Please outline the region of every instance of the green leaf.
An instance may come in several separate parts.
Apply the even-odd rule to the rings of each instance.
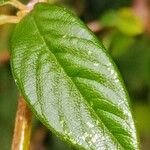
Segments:
[[[8,0],[0,0],[0,6],[3,5],[7,4],[8,2]]]
[[[120,9],[118,12],[118,17],[119,15],[118,21],[117,28],[124,33],[128,35],[135,36],[143,33],[144,31],[144,25],[140,17],[139,17],[135,15],[133,10],[130,8],[122,8],[124,9]]]
[[[101,24],[105,27],[116,27],[118,19],[117,11],[115,10],[110,10],[108,11],[101,16],[100,20]]]
[[[136,16],[131,8],[122,8],[116,11],[114,10],[111,10],[105,13],[100,19],[101,24],[105,27],[114,27],[123,33],[130,36],[135,36],[143,33],[144,31],[144,25],[140,17]]]
[[[80,149],[93,150],[116,150],[120,149],[133,150],[137,150],[138,148],[136,133],[128,101],[128,95],[123,85],[122,81],[112,60],[107,53],[104,47],[85,25],[73,14],[64,8],[53,6],[46,4],[37,4],[32,12],[29,13],[17,26],[12,37],[11,50],[11,61],[12,71],[16,82],[22,94],[34,112],[43,124],[62,139],[72,144]]]

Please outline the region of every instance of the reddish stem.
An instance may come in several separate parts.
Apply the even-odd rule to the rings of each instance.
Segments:
[[[19,98],[17,112],[16,116],[15,125],[14,134],[12,144],[12,150],[29,150],[30,144],[30,138],[32,122],[31,120],[32,116],[31,118],[31,112],[23,98],[23,97],[20,96]]]

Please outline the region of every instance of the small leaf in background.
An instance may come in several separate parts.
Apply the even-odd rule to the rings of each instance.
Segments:
[[[0,0],[0,6],[7,4],[9,0]]]
[[[118,29],[124,33],[127,33],[125,34],[133,36],[143,33],[144,29],[144,25],[143,24],[141,19],[140,21],[140,18],[136,16],[135,15],[132,9],[128,8],[123,8],[118,11],[118,16],[119,16],[117,25]]]
[[[114,27],[123,33],[128,35],[131,36],[135,36],[143,33],[144,31],[144,26],[140,18],[134,14],[133,10],[130,8],[122,8],[118,10],[111,10],[107,12],[101,17],[100,21],[104,27]]]
[[[12,37],[11,52],[11,61],[12,71],[17,84],[22,94],[34,112],[43,124],[62,139],[77,147],[88,150],[108,149],[111,150],[125,149],[130,150],[137,150],[138,146],[135,128],[128,101],[129,99],[121,78],[114,63],[103,46],[98,40],[84,24],[84,23],[69,11],[63,8],[46,4],[37,4],[32,12],[27,15],[17,26]]]

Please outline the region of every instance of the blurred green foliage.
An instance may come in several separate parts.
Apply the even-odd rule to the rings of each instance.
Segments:
[[[132,9],[130,8],[122,8],[118,10],[112,10],[108,11],[103,15],[102,16],[100,20],[101,24],[105,27],[113,27],[117,29],[124,34],[131,36],[135,36],[140,34],[143,33],[144,29],[144,26],[141,20],[137,15],[136,17]]]
[[[17,98],[17,92],[16,87],[12,79],[12,78],[9,65],[7,64],[3,66],[0,66],[0,139],[1,137],[0,144],[0,150],[9,150],[12,138],[13,133],[14,121],[16,112]]]
[[[104,30],[96,35],[100,37],[114,59],[122,75],[130,95],[133,109],[133,113],[136,119],[136,123],[140,136],[143,150],[149,150],[150,146],[150,116],[149,118],[150,110],[150,35],[144,32],[143,26],[139,18],[135,17],[130,9],[123,9],[126,7],[131,5],[132,1],[130,0],[104,0],[55,0],[59,4],[64,5],[70,8],[76,12],[83,20],[87,22],[94,18],[100,21],[103,24]],[[0,66],[0,139],[0,150],[10,150],[11,142],[13,131],[17,102],[18,93],[17,88],[12,78],[9,62]],[[44,144],[45,144],[45,149],[58,150],[71,150],[72,148],[50,133],[47,133]],[[9,46],[11,30],[11,26],[7,25],[0,27],[0,56],[3,51],[9,50]],[[35,119],[32,136],[36,133],[35,132],[39,125],[39,122]],[[14,10],[10,12],[15,12]],[[1,15],[1,8],[0,13]]]

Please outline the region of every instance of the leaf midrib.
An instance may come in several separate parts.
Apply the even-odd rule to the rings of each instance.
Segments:
[[[112,135],[113,138],[116,139],[116,140],[121,147],[125,150],[124,147],[113,134],[105,124],[99,117],[95,111],[94,112],[93,108],[91,109],[87,104],[89,103],[86,101],[85,100],[86,104],[86,105],[89,109],[90,110],[94,113],[95,117],[98,118],[99,121],[103,123],[103,124],[107,129],[109,132],[110,137]],[[83,98],[83,99],[87,100],[86,99],[82,93],[80,91],[73,80],[67,73],[61,64],[60,64],[58,59],[52,51],[51,52],[54,56],[55,58],[58,62],[61,67],[64,71],[65,73],[70,79],[78,90],[78,91],[81,95]],[[39,33],[39,34],[43,40],[43,41],[48,49],[49,49],[49,46],[48,46],[46,41],[44,37],[42,35],[40,30],[38,26],[38,22],[37,24],[36,19],[34,16],[34,14],[32,14],[32,16],[36,26]]]
[[[37,25],[34,17],[33,18],[33,19],[35,23],[35,25],[39,33],[39,34],[43,40],[44,44],[45,42],[46,47],[48,47],[46,41],[45,40],[41,35],[40,31]],[[83,127],[84,125],[81,119],[80,120],[81,125],[82,123],[82,128],[81,126],[82,131],[84,131],[85,133],[85,131]],[[86,141],[87,145],[89,145],[90,149],[91,147],[87,140],[85,138],[85,143]],[[42,114],[45,119],[46,120],[47,120],[47,123],[48,121],[43,113],[42,111]],[[59,62],[53,53],[52,53],[58,62]],[[63,69],[65,73],[66,73],[64,69]],[[59,99],[58,102],[59,103],[60,103]],[[59,114],[61,114],[60,111]],[[79,113],[78,113],[79,115],[81,114]],[[82,116],[78,117],[81,118],[81,117]],[[36,69],[37,71],[37,66]],[[59,65],[60,65],[60,64],[59,63]],[[63,67],[62,66],[62,68],[63,68]],[[36,80],[37,80],[37,79],[36,78]],[[40,103],[41,105],[41,102]],[[63,112],[63,111],[62,110],[62,112]],[[59,117],[60,119],[60,116]]]

